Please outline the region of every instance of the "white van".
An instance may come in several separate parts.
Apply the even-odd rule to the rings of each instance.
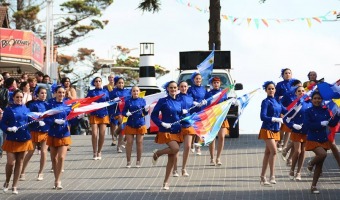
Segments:
[[[231,76],[230,71],[231,70],[230,63],[230,51],[215,51],[214,60],[214,69],[213,67],[212,77],[218,76],[221,81],[221,88],[225,88],[233,83],[235,85],[234,89],[230,90],[228,94],[228,98],[237,97],[235,90],[242,90],[244,86],[240,83],[235,83]],[[178,82],[183,80],[187,82],[190,87],[193,84],[191,80],[191,76],[193,73],[198,71],[197,67],[212,51],[189,51],[187,52],[180,52],[180,73],[178,78]],[[234,123],[238,116],[238,106],[232,105],[229,111],[227,116],[230,127],[229,134],[230,138],[239,138],[239,123],[233,128]],[[205,86],[209,90],[210,86],[207,80],[202,80],[202,85]]]

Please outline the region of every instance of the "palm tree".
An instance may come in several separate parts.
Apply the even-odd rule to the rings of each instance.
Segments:
[[[210,5],[209,9],[210,13],[209,24],[209,42],[208,42],[210,51],[213,48],[213,44],[215,44],[215,49],[217,50],[221,50],[221,29],[220,23],[221,25],[220,13],[221,9],[220,0],[210,0]],[[161,7],[161,0],[144,0],[139,4],[138,8],[142,10],[144,12],[151,12],[156,13],[154,12],[159,12]]]

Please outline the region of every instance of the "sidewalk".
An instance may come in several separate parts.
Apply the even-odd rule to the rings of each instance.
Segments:
[[[130,169],[125,168],[126,164],[125,152],[118,154],[115,147],[111,146],[110,136],[107,135],[102,154],[103,159],[99,161],[92,160],[91,136],[72,136],[72,151],[68,152],[65,164],[65,171],[62,177],[63,190],[56,191],[51,189],[54,184],[54,175],[49,171],[51,167],[50,157],[46,165],[43,181],[36,181],[37,173],[39,166],[39,155],[34,155],[27,169],[26,181],[20,181],[18,187],[19,195],[5,194],[0,194],[0,199],[123,199],[173,199],[252,199],[281,199],[285,200],[292,199],[340,199],[340,171],[330,151],[324,164],[323,175],[320,179],[318,185],[321,195],[310,194],[310,188],[312,177],[307,176],[305,168],[305,162],[302,174],[302,182],[290,181],[288,177],[289,169],[278,153],[276,165],[276,174],[277,184],[269,188],[260,186],[260,173],[264,149],[264,142],[257,139],[257,135],[242,135],[237,139],[226,139],[222,160],[222,166],[209,166],[210,160],[208,148],[204,146],[201,157],[190,153],[187,170],[191,177],[170,177],[170,190],[166,191],[161,190],[167,160],[167,156],[160,157],[157,166],[153,167],[151,161],[152,150],[156,148],[160,149],[165,146],[153,143],[154,135],[147,135],[144,141],[144,151],[141,168],[134,168],[136,152],[133,152],[132,165]],[[0,184],[2,185],[5,179],[5,169],[6,155],[0,161]],[[182,159],[181,154],[178,168],[180,173]],[[306,159],[314,155],[308,151]],[[340,143],[339,135],[336,143]]]

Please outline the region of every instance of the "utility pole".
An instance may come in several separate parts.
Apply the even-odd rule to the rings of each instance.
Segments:
[[[47,5],[46,8],[46,60],[44,73],[50,76],[51,66],[51,20],[51,16],[52,12],[51,12],[53,8],[52,9],[53,4],[53,0],[46,0]]]

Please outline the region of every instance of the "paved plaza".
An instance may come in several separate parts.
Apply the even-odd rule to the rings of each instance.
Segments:
[[[201,157],[190,152],[187,170],[191,177],[170,177],[170,190],[166,191],[161,190],[164,176],[167,156],[160,157],[157,166],[152,166],[151,160],[152,150],[156,148],[161,148],[165,145],[154,144],[154,135],[146,135],[144,142],[144,151],[141,168],[134,168],[136,152],[133,152],[132,169],[125,168],[126,164],[125,152],[118,154],[115,147],[110,146],[110,136],[106,136],[105,146],[102,155],[103,159],[96,161],[92,160],[91,136],[72,136],[72,150],[68,152],[65,164],[65,171],[62,177],[63,190],[53,190],[54,180],[54,175],[48,171],[52,168],[49,157],[42,182],[36,180],[39,163],[39,156],[35,154],[29,164],[26,174],[26,181],[20,181],[18,187],[19,195],[5,194],[0,194],[0,199],[82,199],[122,199],[126,200],[135,199],[193,199],[197,200],[202,199],[297,199],[340,199],[340,171],[330,151],[324,165],[323,174],[318,184],[321,194],[311,194],[309,189],[311,184],[312,177],[308,177],[304,165],[301,182],[289,181],[288,175],[289,169],[281,158],[279,152],[276,165],[276,174],[277,184],[272,187],[266,187],[260,186],[259,178],[264,149],[264,142],[257,139],[257,134],[249,135],[242,135],[236,139],[226,138],[225,147],[222,158],[222,166],[209,166],[210,160],[208,148],[204,146]],[[3,184],[5,177],[5,163],[6,155],[0,161],[0,183]],[[181,169],[182,158],[180,154],[179,169]],[[307,161],[313,153],[307,152]],[[336,142],[340,144],[339,136]]]

